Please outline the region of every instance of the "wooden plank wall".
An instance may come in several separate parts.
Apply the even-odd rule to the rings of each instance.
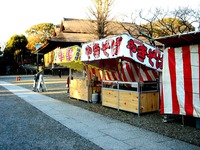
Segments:
[[[102,105],[105,106],[114,108],[118,109],[118,91],[116,90],[102,89]]]
[[[119,103],[119,107],[120,109],[132,112],[138,113],[138,93],[136,92],[120,91],[119,94],[120,101]]]
[[[159,109],[159,94],[158,92],[155,92],[151,93],[141,93],[140,98],[140,112],[142,113],[147,112],[158,111]]]
[[[115,108],[121,110],[127,111],[135,113],[144,113],[156,111],[160,110],[159,109],[159,94],[158,92],[146,93],[141,93],[140,96],[140,104],[138,103],[139,99],[139,94],[138,92],[126,91],[122,91],[122,90],[118,92],[117,90],[107,89],[102,89],[102,105],[105,106]],[[140,107],[140,112],[139,112],[138,107]]]
[[[77,99],[78,99],[86,101],[91,101],[92,97],[92,90],[91,88],[89,92],[90,92],[89,98],[88,96],[88,87],[86,81],[87,80],[81,79],[73,79],[72,81],[71,79],[70,90],[70,97]]]

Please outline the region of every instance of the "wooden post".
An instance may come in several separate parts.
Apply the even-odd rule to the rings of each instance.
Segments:
[[[119,84],[119,82],[117,82],[118,95],[118,110],[119,112],[120,99]]]
[[[119,111],[119,105],[120,105],[120,91],[119,91],[120,89],[119,89],[119,82],[117,82],[117,89],[118,89],[118,111]],[[121,58],[118,59],[118,65],[122,62]],[[121,65],[120,65],[120,70],[119,71],[121,73],[120,76],[122,76]],[[117,67],[118,67],[118,66]],[[119,68],[118,69],[119,69]]]
[[[160,92],[162,92],[160,87],[162,86],[162,78],[161,74],[162,76],[162,74],[158,72],[158,78],[157,83],[158,97],[158,112],[160,112],[160,97],[162,93]],[[161,77],[160,77],[160,76],[161,76]]]

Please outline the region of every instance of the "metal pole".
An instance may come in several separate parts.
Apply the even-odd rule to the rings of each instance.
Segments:
[[[86,67],[87,79],[87,88],[88,94],[87,92],[88,97],[88,101],[86,102],[89,102],[93,100],[91,99],[90,99],[92,95],[91,96],[92,92],[90,95],[91,87],[91,81],[90,76],[89,67],[87,63],[85,66]]]
[[[141,110],[140,106],[141,108],[140,100],[141,102],[141,88],[140,90],[141,86],[140,81],[141,74],[140,69],[141,69],[141,65],[139,65],[139,72],[138,70],[139,73],[138,78],[139,76],[138,87],[138,116],[140,116]]]
[[[38,52],[37,55],[37,72],[39,70],[38,61]]]

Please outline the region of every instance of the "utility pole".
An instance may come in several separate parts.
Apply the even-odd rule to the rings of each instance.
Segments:
[[[38,57],[38,51],[37,54],[37,72],[39,70]]]
[[[37,52],[37,61],[36,59],[37,63],[37,72],[39,69],[39,60],[38,51]],[[35,46],[36,51],[37,50],[40,48],[42,44],[40,43],[36,43]]]

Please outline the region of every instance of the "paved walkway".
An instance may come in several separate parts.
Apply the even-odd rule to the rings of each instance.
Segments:
[[[153,150],[157,149],[162,150],[170,150],[174,149],[179,150],[200,150],[200,147],[195,146],[184,142],[167,137],[158,134],[136,127],[130,125],[125,123],[119,122],[121,121],[111,119],[96,113],[88,111],[83,109],[49,97],[32,91],[13,84],[2,81],[0,81],[0,85],[12,92],[19,97],[32,105],[46,114],[80,135],[85,138],[91,141],[104,149],[109,150],[127,150],[131,149],[146,150],[146,149]]]

